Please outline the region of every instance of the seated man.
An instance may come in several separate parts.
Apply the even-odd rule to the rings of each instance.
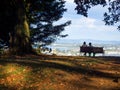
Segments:
[[[88,47],[91,47],[89,51],[89,56],[91,56],[92,48],[93,47],[91,42],[90,42]]]

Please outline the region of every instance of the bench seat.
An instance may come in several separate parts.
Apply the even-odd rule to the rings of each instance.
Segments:
[[[82,47],[81,45],[80,50],[80,52],[83,53],[89,53],[89,54],[93,53],[95,56],[96,53],[100,53],[104,54],[104,52],[103,47]]]

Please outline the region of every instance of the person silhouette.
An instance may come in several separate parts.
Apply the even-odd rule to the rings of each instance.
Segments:
[[[86,41],[85,43],[84,41],[82,47],[87,47]]]
[[[90,41],[89,46],[90,47],[92,47],[92,43]]]
[[[85,43],[84,41],[82,47],[87,47],[86,41]],[[86,53],[88,52],[84,52],[84,56],[86,56]]]
[[[89,52],[89,56],[91,56],[92,48],[93,47],[91,42],[90,42],[88,47],[90,47]]]

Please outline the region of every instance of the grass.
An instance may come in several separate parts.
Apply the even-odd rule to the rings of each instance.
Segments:
[[[30,80],[27,80],[28,76],[30,76],[31,71],[30,73],[30,71],[32,70],[27,67],[14,63],[9,63],[11,64],[8,63],[6,64],[1,66],[1,69],[0,72],[1,70],[0,77],[1,75],[0,79],[2,86],[7,87],[14,88],[12,87],[16,88],[20,87],[19,88],[25,85],[26,82]]]
[[[120,66],[119,61],[120,63],[120,57],[114,58],[116,57],[98,57],[92,58],[88,57],[68,56],[52,56],[42,55],[40,56],[30,56],[18,57],[20,56],[12,57],[2,57],[0,60],[0,89],[3,90],[59,90],[57,89],[64,90],[98,90],[96,89],[103,90],[119,90],[120,88],[120,80],[119,82],[120,74]],[[118,78],[118,82],[114,82],[114,79]]]

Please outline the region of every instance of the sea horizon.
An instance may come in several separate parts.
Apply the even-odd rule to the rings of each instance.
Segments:
[[[62,40],[63,39],[59,40],[58,40],[54,43],[48,46],[51,48],[52,48],[52,54],[67,56],[78,56],[82,55],[80,52],[80,47],[85,40],[87,44],[90,42],[91,42],[93,46],[98,47],[103,47],[105,53],[104,56],[120,56],[120,41],[110,41],[100,40],[86,39],[66,39]],[[96,54],[96,56],[101,56],[104,54]]]

